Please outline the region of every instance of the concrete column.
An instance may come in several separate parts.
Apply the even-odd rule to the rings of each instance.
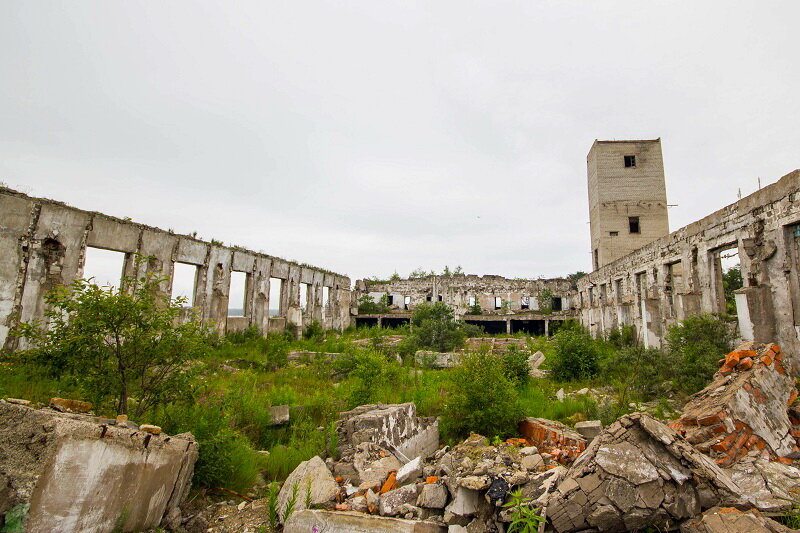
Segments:
[[[507,334],[511,334],[511,319],[506,319],[506,332]]]
[[[545,319],[545,336],[548,337],[549,337],[549,325],[550,321],[549,319]]]

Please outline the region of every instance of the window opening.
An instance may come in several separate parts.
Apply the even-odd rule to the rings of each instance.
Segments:
[[[269,305],[270,307],[269,312],[269,316],[281,316],[283,311],[282,307],[281,296],[283,280],[279,278],[270,278]]]
[[[247,275],[245,272],[231,271],[228,304],[228,317],[241,317],[246,316],[245,309],[245,305],[247,281]]]
[[[175,261],[173,269],[171,297],[174,300],[178,298],[184,298],[183,307],[190,307],[194,305],[195,301],[196,287],[198,267],[194,265]]]
[[[126,254],[123,252],[91,247],[86,247],[83,274],[84,279],[94,278],[92,282],[100,286],[113,287],[119,287],[121,282],[125,261]]]
[[[636,167],[636,156],[634,155],[625,155],[624,158],[624,166],[627,168],[631,168]]]
[[[640,221],[639,217],[629,217],[629,232],[633,234],[637,234],[640,233]]]

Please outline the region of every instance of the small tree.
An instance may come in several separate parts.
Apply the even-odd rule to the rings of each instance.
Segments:
[[[186,362],[203,354],[207,346],[207,333],[195,318],[179,324],[184,299],[172,299],[159,291],[159,284],[165,280],[151,275],[138,278],[125,278],[122,289],[99,286],[89,280],[78,279],[69,286],[58,286],[45,296],[47,326],[37,323],[22,323],[15,333],[29,341],[32,347],[19,353],[22,361],[39,371],[74,383],[97,403],[113,399],[118,414],[128,414],[130,401],[135,398],[134,416],[139,416],[148,409],[169,403],[182,396],[188,387],[188,374],[184,371]]]
[[[521,410],[516,388],[506,375],[503,360],[490,354],[486,350],[464,356],[461,365],[454,370],[443,408],[442,422],[444,432],[452,437],[462,438],[472,432],[490,436],[498,435],[503,437],[515,434],[517,423],[521,417]]]
[[[430,304],[424,304],[417,306],[411,318],[412,334],[420,348],[444,352],[453,350],[462,346],[466,338],[466,333],[460,323],[455,320],[453,310],[447,305],[441,302]]]
[[[598,342],[594,340],[588,332],[579,326],[564,325],[554,336],[555,349],[554,360],[552,371],[552,375],[556,380],[563,381],[592,378],[599,373],[600,352],[597,346]]]
[[[743,280],[740,267],[738,264],[735,266],[730,268],[723,273],[723,288],[726,301],[726,312],[730,315],[737,315],[734,291],[743,288]]]

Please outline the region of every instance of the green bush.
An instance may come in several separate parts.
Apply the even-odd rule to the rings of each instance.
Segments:
[[[200,397],[196,403],[184,405],[173,405],[165,410],[163,426],[168,433],[191,432],[199,444],[199,457],[195,467],[193,484],[211,488],[221,487],[241,492],[248,490],[254,483],[264,460],[262,456],[256,452],[246,437],[233,428],[227,412],[222,406],[221,394],[210,394]]]
[[[642,400],[647,401],[655,399],[673,391],[676,366],[672,357],[657,349],[640,346],[627,346],[617,350],[612,357],[608,358],[604,364],[603,374],[607,381],[619,384],[625,393],[632,393]]]
[[[600,348],[597,341],[583,328],[572,325],[563,325],[554,337],[554,353],[551,374],[554,379],[560,381],[566,381],[586,379],[594,377],[599,373],[600,365]]]
[[[607,338],[608,342],[617,348],[629,347],[637,344],[636,328],[632,325],[623,324],[619,329],[612,329],[608,334]]]
[[[716,315],[702,314],[689,317],[668,328],[665,338],[666,351],[675,369],[675,380],[678,387],[688,395],[700,390],[707,385],[718,368],[717,361],[732,349],[734,334],[729,324]]]
[[[325,333],[324,329],[321,324],[317,321],[312,321],[311,323],[307,324],[303,332],[303,338],[307,340],[311,340],[317,342],[322,342],[325,337]]]
[[[348,403],[350,408],[365,404],[373,403],[380,400],[383,391],[397,375],[400,365],[388,361],[385,355],[370,351],[361,353],[354,356],[354,367],[350,374],[355,380],[354,386],[350,394]]]
[[[504,373],[507,378],[518,387],[524,386],[528,381],[530,377],[529,373],[528,354],[517,347],[518,346],[510,346],[505,354],[501,356],[503,364]]]
[[[516,434],[516,425],[521,416],[517,390],[514,385],[506,376],[502,359],[494,356],[485,351],[465,355],[460,366],[453,370],[451,379],[443,407],[442,420],[443,432],[452,439],[463,438],[471,432],[475,432],[485,435],[511,436]]]
[[[461,323],[455,320],[452,308],[441,302],[430,304],[421,304],[415,310],[411,319],[412,335],[420,349],[431,350],[441,352],[448,352],[462,347],[467,336],[467,332]]]

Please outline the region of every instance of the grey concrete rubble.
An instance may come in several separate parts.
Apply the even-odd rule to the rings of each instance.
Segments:
[[[577,422],[575,425],[575,430],[590,442],[604,430],[601,421],[597,420],[587,421]]]
[[[457,365],[460,360],[460,355],[452,352],[436,352],[425,350],[418,350],[415,355],[415,363],[418,367],[425,368],[434,368],[436,369],[451,368]]]
[[[729,507],[713,507],[697,517],[683,522],[680,526],[681,533],[787,533],[793,530],[765,516],[753,509],[745,511]]]
[[[439,438],[438,421],[434,418],[417,417],[415,403],[386,405],[381,404],[360,406],[353,410],[341,413],[337,426],[340,454],[346,462],[355,451],[355,447],[361,443],[369,442],[388,449],[397,455],[405,462],[418,456],[425,458],[438,448]]]
[[[290,419],[290,411],[288,405],[271,406],[269,410],[270,418],[270,425],[282,425],[288,423]]]
[[[547,515],[556,531],[563,532],[594,528],[604,531],[623,531],[651,526],[661,529],[674,529],[681,521],[693,517],[703,510],[725,502],[739,502],[739,488],[715,462],[695,449],[674,431],[647,414],[639,413],[623,416],[596,438],[574,463],[549,500],[547,506]]]
[[[401,519],[367,515],[351,511],[337,512],[321,510],[305,510],[293,514],[285,524],[284,533],[306,533],[315,531],[327,533],[444,533],[448,530],[441,525],[427,521]]]
[[[154,434],[118,425],[109,420],[82,414],[62,413],[49,409],[35,409],[29,406],[0,400],[0,516],[22,512],[27,531],[79,532],[84,531],[110,532],[121,526],[127,531],[155,528],[163,521],[174,524],[180,522],[180,505],[188,492],[199,448],[190,435],[176,435]],[[115,495],[108,498],[97,498],[98,494]]]
[[[297,495],[293,509],[298,511],[306,508],[306,497],[310,493],[310,504],[319,505],[332,501],[339,492],[339,487],[322,459],[317,456],[303,462],[291,473],[282,486],[278,496],[278,507],[282,517],[288,502],[294,491]]]

